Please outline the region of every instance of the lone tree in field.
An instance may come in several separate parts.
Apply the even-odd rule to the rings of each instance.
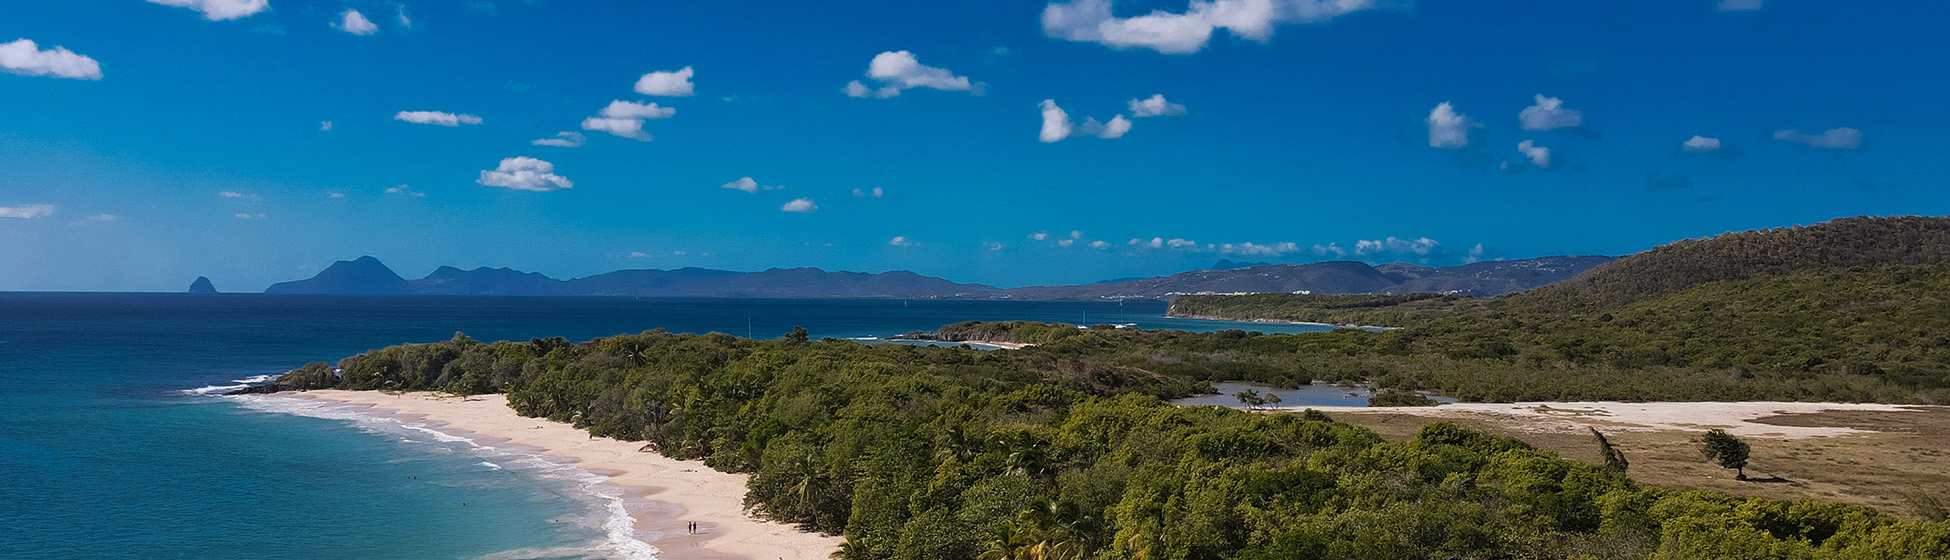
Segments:
[[[1626,474],[1629,464],[1623,453],[1614,447],[1603,434],[1594,428],[1588,427],[1596,441],[1605,467],[1609,470],[1619,474]]]
[[[1743,469],[1748,463],[1750,445],[1721,429],[1712,429],[1701,436],[1697,441],[1703,454],[1723,468],[1733,469],[1737,471],[1736,480],[1746,480]]]

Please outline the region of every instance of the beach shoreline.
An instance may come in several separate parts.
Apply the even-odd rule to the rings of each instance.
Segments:
[[[646,542],[658,549],[657,558],[667,560],[826,560],[844,539],[801,531],[794,526],[757,519],[746,514],[743,504],[748,474],[717,472],[700,461],[682,461],[639,450],[644,444],[594,436],[570,425],[541,418],[522,417],[506,405],[505,395],[454,396],[427,392],[392,394],[370,391],[318,390],[295,393],[278,393],[267,397],[324,401],[351,408],[363,414],[393,418],[404,423],[414,423],[483,445],[518,446],[568,463],[587,472],[607,478],[606,483],[619,488],[638,535],[657,535]],[[689,522],[698,522],[698,534],[688,532]]]

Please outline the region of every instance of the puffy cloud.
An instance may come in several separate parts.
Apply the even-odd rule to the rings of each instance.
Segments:
[[[1050,235],[1048,232],[1044,231],[1045,232],[1038,232],[1032,233],[1027,236],[1030,239],[1038,241],[1043,241],[1048,239]]]
[[[875,187],[869,191],[856,188],[852,192],[853,196],[860,197],[882,198],[884,194],[883,188],[879,187]]]
[[[58,46],[42,51],[34,41],[23,38],[7,43],[0,43],[0,68],[7,72],[27,76],[47,76],[72,79],[100,80],[102,76],[99,63],[92,58],[72,52],[64,47]]]
[[[1582,115],[1580,111],[1563,108],[1561,99],[1548,97],[1538,93],[1535,97],[1535,105],[1527,107],[1520,112],[1519,119],[1523,129],[1539,131],[1582,126]]]
[[[573,184],[570,180],[554,173],[554,165],[546,161],[528,157],[503,158],[495,170],[481,170],[477,183],[486,186],[538,192],[546,192],[573,188]]]
[[[788,202],[781,206],[780,210],[786,212],[809,213],[815,212],[819,209],[817,205],[811,198],[800,198]]]
[[[721,188],[737,190],[743,191],[749,193],[755,193],[760,190],[760,186],[752,177],[743,177],[734,181],[721,185]]]
[[[1668,176],[1655,172],[1648,172],[1645,186],[1648,191],[1660,191],[1680,189],[1690,189],[1695,185],[1688,177],[1676,172]]]
[[[146,0],[151,3],[192,9],[204,14],[205,19],[212,21],[230,20],[246,17],[268,9],[268,0]]]
[[[643,121],[638,119],[620,119],[596,117],[591,117],[584,120],[581,124],[582,129],[590,131],[605,132],[618,136],[644,141],[651,141],[651,136],[642,130]]]
[[[1547,169],[1551,166],[1551,152],[1549,148],[1537,145],[1531,140],[1524,140],[1517,145],[1517,149],[1525,155],[1535,167]]]
[[[966,76],[957,76],[947,69],[922,65],[910,51],[888,51],[876,55],[870,62],[866,75],[881,84],[877,89],[857,80],[849,83],[843,88],[844,93],[852,97],[888,98],[898,96],[902,90],[917,88],[928,88],[947,91],[976,91],[978,84],[973,83]]]
[[[1051,143],[1075,136],[1091,136],[1107,139],[1119,138],[1131,130],[1132,122],[1123,115],[1117,115],[1107,122],[1101,122],[1089,117],[1080,125],[1071,124],[1069,115],[1052,100],[1045,99],[1040,105],[1042,119],[1042,124],[1039,134],[1039,140],[1046,143]]]
[[[56,207],[52,205],[41,204],[37,205],[13,206],[0,206],[0,218],[10,218],[31,219],[49,216],[54,213]]]
[[[1156,94],[1143,100],[1132,99],[1127,102],[1129,110],[1133,117],[1176,116],[1186,114],[1186,106],[1178,104],[1171,103],[1161,94]]]
[[[1074,131],[1067,112],[1057,106],[1053,99],[1046,99],[1040,103],[1042,123],[1039,135],[1039,141],[1047,143],[1053,143],[1069,137]]]
[[[1429,143],[1430,147],[1447,149],[1466,147],[1469,143],[1469,130],[1473,125],[1467,116],[1456,111],[1450,102],[1442,102],[1432,110],[1425,120],[1428,130]]]
[[[1391,236],[1380,240],[1358,240],[1353,251],[1356,256],[1404,255],[1428,256],[1439,252],[1441,244],[1435,240],[1425,237],[1413,239],[1402,239]]]
[[[651,141],[651,136],[643,130],[644,121],[648,119],[665,119],[674,116],[675,108],[661,107],[654,103],[645,104],[615,100],[596,115],[584,120],[581,126],[584,130],[605,132],[618,136],[644,141]]]
[[[1762,9],[1763,5],[1763,0],[1722,0],[1717,4],[1716,9],[1723,12],[1732,11],[1750,11]]]
[[[1811,135],[1790,129],[1778,130],[1773,135],[1773,139],[1778,140],[1799,143],[1818,148],[1856,150],[1861,149],[1863,140],[1863,132],[1853,128],[1842,127],[1827,130],[1817,135]]]
[[[376,25],[360,12],[354,9],[348,9],[341,13],[341,20],[332,26],[351,34],[365,36],[375,34],[378,29]]]
[[[1091,242],[1088,246],[1091,248],[1100,250],[1109,248],[1111,246],[1108,242],[1100,240]]]
[[[457,127],[462,124],[477,125],[483,122],[479,116],[468,114],[456,114],[438,111],[401,111],[394,116],[395,120],[419,124],[431,124],[450,127]]]
[[[890,240],[889,244],[898,247],[911,247],[917,245],[903,236],[895,236]]]
[[[1713,152],[1722,149],[1722,143],[1719,139],[1704,137],[1699,135],[1695,135],[1682,143],[1680,148],[1683,152],[1701,154]]]
[[[1184,13],[1174,13],[1158,10],[1142,16],[1123,18],[1114,17],[1111,0],[1074,0],[1047,5],[1041,16],[1042,29],[1049,37],[1073,41],[1099,43],[1116,49],[1147,48],[1166,54],[1187,54],[1202,50],[1216,30],[1222,29],[1237,37],[1263,42],[1269,39],[1277,24],[1323,22],[1345,14],[1378,7],[1378,0],[1192,0]]]
[[[635,83],[635,91],[642,95],[687,97],[694,95],[694,85],[691,80],[695,72],[692,67],[688,66],[675,71],[656,71],[644,75]]]
[[[586,138],[583,134],[569,131],[558,132],[557,137],[551,138],[538,139],[531,142],[531,144],[539,146],[545,146],[566,147],[570,148],[579,147],[585,144]]]
[[[622,119],[637,119],[641,120],[656,119],[666,119],[674,116],[675,109],[670,107],[661,107],[654,103],[644,104],[615,100],[597,114],[603,118]]]

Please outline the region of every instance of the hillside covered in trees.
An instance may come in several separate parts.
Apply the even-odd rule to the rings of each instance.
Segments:
[[[1614,261],[1565,283],[1489,300],[1420,294],[1397,296],[1309,296],[1282,294],[1183,297],[1173,302],[1173,314],[1248,319],[1296,320],[1402,327],[1379,335],[1349,335],[1347,357],[1373,354],[1400,356],[1372,368],[1369,376],[1389,385],[1440,391],[1467,400],[1568,399],[1746,400],[1765,399],[1950,403],[1950,218],[1847,218],[1807,227],[1737,233],[1673,244]],[[1324,363],[1345,363],[1349,359],[1322,354]],[[1467,377],[1444,373],[1450,369],[1469,370]]]
[[[1605,466],[1563,459],[1522,443],[1441,423],[1426,425],[1412,440],[1392,441],[1321,415],[1260,415],[1219,407],[1173,407],[1159,398],[1195,390],[1197,376],[1295,375],[1293,347],[1333,348],[1355,332],[1268,336],[1089,329],[1020,323],[981,327],[1040,339],[1031,350],[998,352],[807,339],[801,331],[772,341],[654,331],[575,344],[557,338],[485,344],[459,335],[447,342],[389,347],[296,371],[279,385],[352,389],[431,389],[459,393],[504,392],[517,413],[573,423],[598,435],[645,442],[644,451],[705,461],[719,470],[751,473],[746,503],[767,518],[847,537],[840,557],[851,559],[1411,559],[1434,558],[1723,559],[1748,558],[1923,559],[1950,555],[1950,522],[1900,520],[1862,507],[1813,502],[1780,502],[1642,487]],[[1137,363],[1172,364],[1179,368],[1137,368]],[[1226,355],[1265,356],[1236,363]]]

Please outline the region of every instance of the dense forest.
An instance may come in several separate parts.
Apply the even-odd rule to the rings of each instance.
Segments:
[[[1347,334],[1336,352],[1317,352],[1301,360],[1331,373],[1313,378],[1341,379],[1349,368],[1388,387],[1433,390],[1466,400],[1593,399],[1655,400],[1823,400],[1950,404],[1950,218],[1850,218],[1807,227],[1740,233],[1677,243],[1617,260],[1564,283],[1519,294],[1485,300],[1428,294],[1396,296],[1262,294],[1243,296],[1184,296],[1173,302],[1173,314],[1251,319],[1292,320],[1402,327],[1379,334]]]
[[[1208,335],[1015,324],[1008,331],[1043,337],[1032,350],[995,352],[808,339],[802,331],[771,341],[651,332],[573,343],[560,339],[483,343],[458,335],[448,342],[388,347],[294,372],[278,385],[354,389],[430,389],[461,393],[504,392],[518,413],[575,423],[595,434],[645,442],[644,451],[701,460],[720,470],[751,473],[746,502],[767,518],[846,536],[846,559],[1423,559],[1427,558],[1704,559],[1788,558],[1921,559],[1950,556],[1950,522],[1899,520],[1862,507],[1813,502],[1779,502],[1639,487],[1615,469],[1556,457],[1520,442],[1436,422],[1409,440],[1384,442],[1372,432],[1313,413],[1273,415],[1166,404],[1159,396],[1187,392],[1197,385],[1181,371],[1150,371],[1124,364],[1154,346],[1159,364],[1174,356],[1306,343],[1331,344],[1356,332],[1264,337],[1235,332]]]

